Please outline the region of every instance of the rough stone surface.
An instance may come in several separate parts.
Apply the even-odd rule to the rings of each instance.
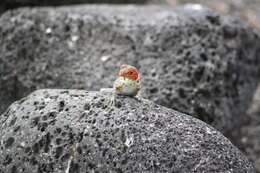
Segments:
[[[249,104],[256,85],[255,81],[260,50],[260,40],[255,31],[239,20],[226,16],[222,16],[205,8],[190,5],[175,9],[155,6],[144,7],[130,6],[107,6],[85,6],[77,7],[21,9],[6,13],[0,17],[0,65],[1,69],[0,88],[0,103],[2,111],[13,101],[22,97],[35,89],[46,88],[71,88],[95,90],[105,87],[111,87],[116,76],[117,70],[122,63],[132,64],[140,68],[142,75],[142,96],[152,100],[159,104],[193,115],[210,124],[225,133],[239,125]]]
[[[242,122],[246,123],[241,126],[241,131],[235,134],[233,138],[233,142],[253,161],[254,161],[257,172],[260,173],[260,86],[259,86],[254,98],[253,104],[249,107],[251,107],[246,115],[245,113],[246,119]],[[227,14],[231,14],[235,16],[239,16],[241,18],[245,20],[251,25],[259,29],[260,29],[260,0],[167,0],[168,4],[172,6],[179,5],[185,3],[199,3],[205,5],[222,13]],[[154,3],[165,3],[165,0],[161,0],[161,2],[158,0],[154,0]]]
[[[172,6],[174,6],[185,3],[197,3],[205,5],[222,13],[226,14],[230,14],[241,17],[242,18],[246,20],[252,25],[260,29],[260,9],[259,11],[260,5],[260,1],[258,0],[148,0],[148,2],[153,3],[167,3]]]
[[[245,124],[241,129],[242,129],[242,133],[236,138],[236,143],[239,144],[239,148],[243,150],[250,160],[252,160],[255,164],[256,169],[258,173],[260,173],[260,84],[254,98],[253,103],[247,114],[248,119]]]
[[[221,134],[205,123],[192,117],[155,104],[147,100],[127,97],[118,97],[114,107],[108,106],[108,102],[111,97],[110,93],[89,92],[82,90],[40,90],[12,104],[0,118],[0,172],[11,173],[29,172],[33,173],[46,172],[64,173],[65,171],[77,173],[82,172],[197,172],[220,172],[249,173],[254,172],[254,168],[235,146]]]

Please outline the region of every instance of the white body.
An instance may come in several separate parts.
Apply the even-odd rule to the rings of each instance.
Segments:
[[[113,87],[116,94],[123,95],[132,96],[136,96],[138,92],[140,89],[140,84],[139,80],[132,80],[127,78],[121,77],[119,77],[119,79],[118,77],[114,83],[114,86]]]

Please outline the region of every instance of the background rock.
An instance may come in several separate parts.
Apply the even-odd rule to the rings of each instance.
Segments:
[[[230,14],[241,17],[243,19],[247,20],[251,25],[256,27],[260,29],[260,10],[259,12],[260,5],[260,1],[258,0],[148,0],[147,3],[167,4],[173,6],[189,3],[197,3],[202,4],[218,11],[224,14]]]
[[[71,5],[87,3],[103,3],[112,4],[117,3],[121,4],[128,3],[142,4],[146,2],[145,0],[42,0],[44,1],[40,0],[1,0],[0,5],[0,14],[7,10],[27,6],[52,6]]]
[[[137,4],[166,4],[174,6],[181,4],[192,3],[197,3],[205,5],[222,13],[236,15],[246,20],[251,24],[256,27],[260,29],[260,10],[259,12],[260,4],[260,0],[47,0],[43,1],[37,0],[2,0],[0,3],[0,13],[4,12],[4,11],[20,7],[29,6],[54,6],[82,4],[93,3],[103,3],[112,4],[117,3],[122,4],[126,3]]]
[[[241,127],[242,131],[237,133],[238,134],[233,134],[233,142],[238,146],[246,153],[249,158],[255,162],[255,167],[257,168],[257,172],[260,173],[260,128],[259,130],[260,124],[260,83],[258,87],[258,91],[255,95],[255,98],[251,107],[247,114],[245,114],[246,118],[243,122],[246,123]],[[220,12],[224,14],[232,14],[233,16],[237,16],[247,21],[251,25],[255,27],[259,30],[260,28],[260,0],[167,0],[168,5],[174,6],[179,5],[185,3],[197,3],[205,5]],[[153,1],[158,3],[165,3],[166,1]]]
[[[241,153],[223,136],[205,123],[191,117],[166,108],[158,106],[147,100],[124,97],[117,97],[115,107],[108,107],[106,103],[112,95],[103,95],[102,93],[73,90],[39,90],[13,104],[0,118],[0,172],[33,172],[65,172],[69,167],[71,172],[139,172],[237,172],[254,172],[253,167]]]
[[[242,150],[243,150],[250,159],[255,162],[255,166],[258,173],[260,173],[260,127],[260,83],[258,86],[258,92],[255,93],[255,98],[251,107],[245,115],[246,117],[244,121],[244,125],[240,128],[243,130],[233,135],[233,142]],[[260,0],[169,0],[165,1],[156,1],[156,3],[163,3],[173,6],[179,5],[185,3],[197,3],[202,4],[220,12],[223,14],[230,14],[234,16],[237,16],[247,21],[250,25],[256,27],[259,31],[260,27]],[[151,2],[153,1],[148,1]]]
[[[204,8],[191,5],[179,8],[174,11],[170,8],[153,6],[148,7],[124,6],[89,6],[52,9],[50,8],[21,9],[6,13],[0,18],[0,64],[1,68],[0,103],[3,110],[13,101],[22,97],[35,89],[44,88],[72,88],[98,90],[103,87],[111,87],[116,76],[117,68],[123,63],[128,63],[136,66],[141,69],[143,86],[142,97],[150,99],[162,105],[193,115],[210,124],[224,133],[234,130],[240,123],[249,104],[256,85],[258,58],[260,50],[259,37],[250,27],[238,20],[228,17],[224,17]]]
[[[238,145],[245,153],[251,160],[255,162],[255,166],[257,170],[257,172],[260,172],[260,117],[260,86],[259,86],[254,98],[253,103],[247,114],[248,119],[245,124],[242,128],[242,132],[239,138],[238,136],[236,143],[240,145]]]

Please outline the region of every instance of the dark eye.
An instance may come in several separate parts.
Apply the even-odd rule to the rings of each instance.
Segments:
[[[131,74],[133,74],[132,70],[130,73]]]

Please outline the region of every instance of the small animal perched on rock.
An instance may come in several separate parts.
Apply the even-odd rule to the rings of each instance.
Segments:
[[[118,75],[118,76],[113,85],[113,89],[103,88],[101,90],[102,92],[107,91],[111,92],[113,94],[111,99],[110,104],[114,105],[116,95],[123,95],[133,97],[135,97],[138,93],[140,89],[140,74],[138,70],[133,66],[124,64],[122,65],[121,66]]]
[[[140,89],[140,75],[138,70],[134,66],[126,65],[125,64],[120,67],[120,70],[118,74],[118,78],[115,80],[114,85],[113,87],[116,94],[121,95],[132,96],[136,96],[138,93]]]

